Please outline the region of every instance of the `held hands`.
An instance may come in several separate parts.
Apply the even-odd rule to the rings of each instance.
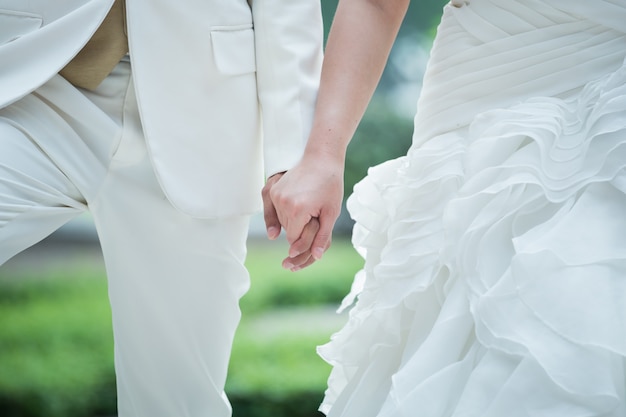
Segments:
[[[340,211],[343,192],[343,170],[347,147],[363,115],[383,71],[390,50],[409,4],[409,0],[377,0],[373,1],[341,1],[334,17],[326,48],[312,126],[301,163],[287,172],[270,178],[263,191],[266,225],[270,239],[276,238],[284,227],[289,245],[289,257],[283,261],[283,266],[294,271],[307,266],[319,259],[330,245],[332,229]]]
[[[333,227],[340,211],[343,194],[343,160],[339,158],[305,156],[297,166],[285,173],[276,174],[269,178],[262,192],[264,207],[264,215],[268,237],[275,240],[280,234],[281,228],[285,230],[289,248],[288,257],[283,260],[283,267],[295,271],[305,268],[321,258],[326,250],[330,247]]]

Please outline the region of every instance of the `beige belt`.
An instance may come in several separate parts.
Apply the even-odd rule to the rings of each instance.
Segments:
[[[128,51],[128,41],[126,33],[125,4],[123,0],[115,0],[114,4],[101,25],[80,52],[59,73],[75,86],[93,90],[106,78],[121,59]]]

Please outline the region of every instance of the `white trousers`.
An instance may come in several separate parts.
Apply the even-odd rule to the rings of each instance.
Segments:
[[[245,216],[213,220],[191,218],[173,208],[163,194],[153,172],[141,129],[129,61],[124,59],[95,92],[80,91],[58,76],[20,101],[0,110],[0,263],[40,240],[85,210],[91,210],[103,250],[109,283],[109,293],[113,317],[119,417],[218,417],[231,415],[230,406],[223,392],[233,336],[240,317],[238,302],[249,286],[249,276],[243,265],[249,218]]]

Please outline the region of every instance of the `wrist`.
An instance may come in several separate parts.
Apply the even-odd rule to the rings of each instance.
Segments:
[[[326,136],[312,134],[305,148],[303,159],[309,161],[316,163],[323,162],[344,165],[346,154],[348,141],[343,139],[337,135],[332,135],[332,131],[329,131]]]
[[[308,166],[320,169],[337,171],[338,170],[344,170],[346,152],[343,148],[331,145],[325,146],[316,145],[306,148],[302,159],[303,163]]]

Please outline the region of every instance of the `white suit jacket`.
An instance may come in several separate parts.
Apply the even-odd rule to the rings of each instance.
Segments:
[[[299,160],[309,133],[321,66],[323,33],[319,0],[252,0],[250,6],[246,0],[126,0],[128,35],[133,74],[143,126],[150,154],[161,186],[172,203],[184,212],[199,217],[216,217],[253,212],[260,208],[260,188],[265,177],[289,169]],[[33,91],[59,72],[92,36],[112,5],[114,0],[0,0],[0,109]]]

